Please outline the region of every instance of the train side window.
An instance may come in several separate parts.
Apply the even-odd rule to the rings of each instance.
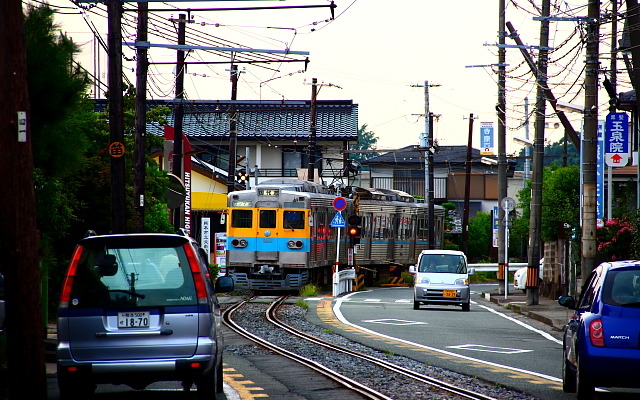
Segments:
[[[260,218],[259,227],[262,228],[276,228],[276,210],[260,210]]]
[[[286,229],[304,229],[305,227],[304,221],[305,215],[304,211],[284,211],[283,216],[283,227]]]
[[[231,217],[231,226],[235,228],[252,228],[252,210],[232,210]]]

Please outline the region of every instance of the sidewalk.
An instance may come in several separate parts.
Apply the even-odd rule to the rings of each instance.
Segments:
[[[563,331],[565,325],[571,317],[573,311],[559,305],[557,301],[541,296],[539,298],[538,305],[527,305],[527,296],[521,291],[517,291],[513,293],[509,293],[506,299],[504,295],[493,294],[485,293],[485,299],[515,312],[546,324],[559,331]]]

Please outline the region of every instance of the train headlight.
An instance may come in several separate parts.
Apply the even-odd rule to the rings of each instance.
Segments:
[[[287,247],[291,249],[299,249],[303,247],[303,242],[299,240],[289,240],[287,243]]]
[[[246,239],[233,239],[231,242],[231,243],[233,247],[242,248],[247,247],[248,243]]]

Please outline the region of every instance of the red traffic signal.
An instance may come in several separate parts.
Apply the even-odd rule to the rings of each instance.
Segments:
[[[349,236],[355,237],[359,237],[361,233],[361,229],[359,227],[355,227],[353,226],[348,228],[348,232]]]
[[[355,214],[348,216],[348,224],[353,226],[354,225],[360,225],[361,221],[361,217]]]

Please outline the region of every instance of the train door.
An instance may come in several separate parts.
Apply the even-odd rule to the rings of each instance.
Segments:
[[[278,210],[276,209],[261,208],[256,210],[257,214],[256,219],[256,262],[274,262],[278,261],[278,247],[279,233],[277,228]]]

